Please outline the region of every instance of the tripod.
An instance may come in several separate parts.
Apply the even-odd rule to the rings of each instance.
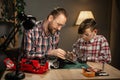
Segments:
[[[19,61],[21,60],[19,59],[20,58],[19,55],[20,55],[21,51],[20,49],[17,49],[15,53],[17,53],[17,57],[16,58],[17,59],[17,62],[16,62],[16,71],[13,71],[14,72],[8,73],[5,75],[5,78],[6,80],[21,80],[21,79],[25,78],[25,74],[23,72],[19,71]],[[21,27],[19,26],[14,27],[14,29],[10,32],[10,34],[8,35],[7,39],[4,42],[2,45],[0,45],[0,50],[3,51],[4,53],[11,51],[14,53],[14,51],[11,50],[8,50],[8,51],[6,49],[11,41],[11,42],[16,34],[20,30]],[[18,52],[18,53],[17,53]],[[7,54],[6,55],[7,55]]]
[[[25,74],[21,71],[19,69],[20,66],[19,63],[20,60],[22,55],[21,54],[22,52],[21,47],[17,50],[18,52],[20,54],[18,54],[16,58],[17,58],[16,66],[16,70],[12,72],[6,74],[5,76],[5,80],[20,80],[25,78]],[[22,25],[26,31],[27,30],[32,29],[35,24],[35,19],[37,18],[33,17],[27,17],[24,13],[20,13],[19,12],[18,17],[22,22]],[[12,41],[17,32],[21,29],[21,25],[17,25],[19,26],[15,26],[14,28],[10,33],[7,38],[1,46],[0,44],[0,50],[4,52],[6,52],[6,49],[11,41]]]

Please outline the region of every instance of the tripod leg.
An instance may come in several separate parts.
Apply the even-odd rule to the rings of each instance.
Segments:
[[[7,57],[4,52],[0,50],[0,80],[3,75],[6,69],[6,65],[4,63],[4,59],[7,58]]]
[[[21,71],[19,69],[20,66],[19,63],[21,56],[20,58],[21,52],[21,51],[18,47],[18,49],[10,51],[10,52],[8,50],[8,53],[12,52],[11,54],[14,53],[18,54],[16,56],[16,63],[15,61],[16,65],[16,70],[12,72],[6,74],[5,76],[5,80],[20,80],[25,78],[25,74]]]

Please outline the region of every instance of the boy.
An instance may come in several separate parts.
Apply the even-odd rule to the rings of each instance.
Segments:
[[[76,44],[73,44],[73,52],[76,53],[78,58],[83,61],[87,61],[98,62],[105,62],[110,63],[111,61],[111,54],[110,50],[109,45],[106,39],[103,35],[97,35],[97,31],[96,24],[95,20],[90,18],[91,19],[85,19],[80,25],[78,29],[78,34],[80,35],[79,39],[74,43]]]

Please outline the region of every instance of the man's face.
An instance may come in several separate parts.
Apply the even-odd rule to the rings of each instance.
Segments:
[[[66,18],[63,14],[58,15],[56,18],[54,18],[49,22],[48,27],[48,31],[52,34],[53,34],[57,31],[62,29],[61,28],[65,25],[67,19]]]
[[[92,31],[91,30],[89,27],[88,30],[87,28],[83,34],[80,34],[80,37],[84,39],[85,41],[89,41],[96,35],[97,31],[96,29]]]

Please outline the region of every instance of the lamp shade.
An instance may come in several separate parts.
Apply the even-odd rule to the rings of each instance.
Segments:
[[[79,15],[75,24],[78,25],[80,25],[82,21],[88,18],[93,18],[94,20],[94,17],[92,11],[80,11]]]

